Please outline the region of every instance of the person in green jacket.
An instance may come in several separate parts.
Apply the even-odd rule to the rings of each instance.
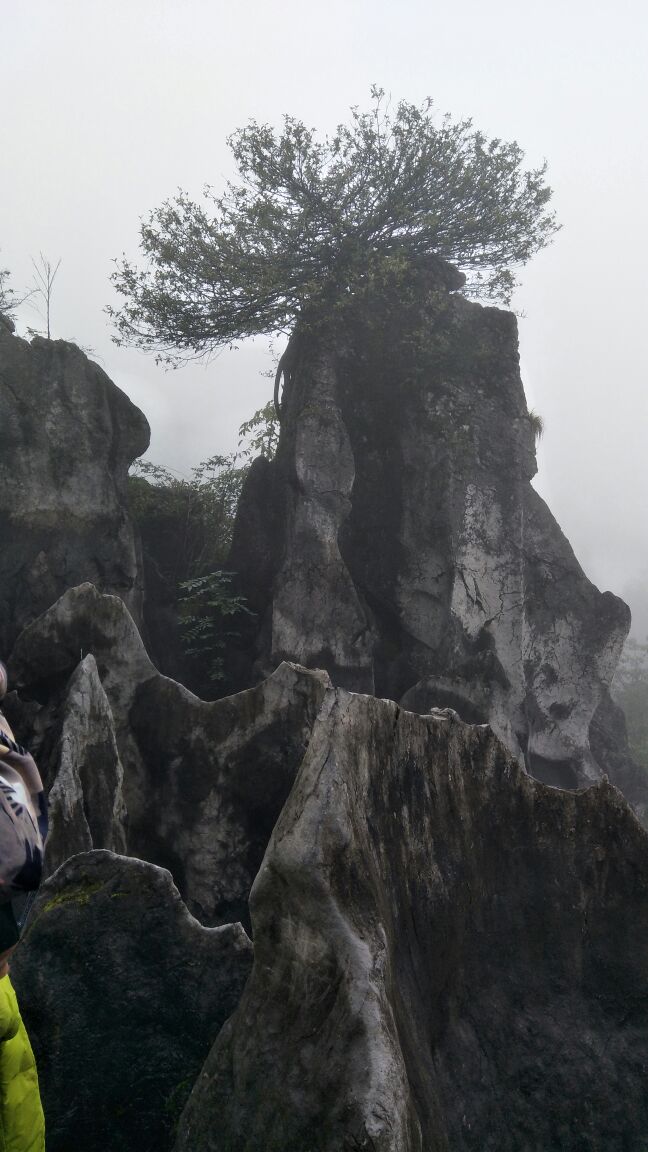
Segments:
[[[6,950],[0,957],[0,1152],[45,1152],[45,1126],[35,1061],[31,1045],[18,1006],[15,992],[9,976],[8,955]]]
[[[37,768],[30,754],[16,743],[7,721],[0,711],[0,809],[3,815],[2,874],[0,878],[0,1152],[45,1152],[45,1125],[34,1055],[19,1009],[9,973],[9,959],[18,941],[20,933],[10,898],[23,887],[28,890],[37,887],[40,877],[43,844],[47,833],[47,814],[42,782]],[[7,684],[6,668],[0,661],[0,699],[5,695]]]

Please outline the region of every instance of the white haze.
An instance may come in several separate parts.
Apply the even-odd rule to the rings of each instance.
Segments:
[[[217,186],[232,172],[225,137],[251,117],[276,122],[287,111],[326,131],[345,118],[350,104],[367,105],[371,83],[416,103],[430,94],[440,112],[469,117],[488,134],[519,141],[531,166],[546,160],[562,230],[553,245],[527,266],[518,296],[522,369],[529,402],[546,422],[537,483],[592,580],[631,599],[638,635],[648,632],[648,541],[644,523],[648,485],[645,308],[647,157],[645,145],[647,17],[644,0],[565,0],[541,5],[505,0],[422,1],[327,0],[327,4],[264,0],[58,0],[0,1],[0,157],[0,265],[11,268],[17,289],[31,282],[31,256],[62,257],[52,308],[53,334],[89,347],[108,373],[146,412],[152,427],[151,458],[186,474],[197,461],[235,446],[237,427],[269,394],[267,341],[257,341],[210,362],[167,374],[142,354],[114,347],[103,308],[111,299],[111,261],[123,252],[136,256],[139,218],[181,187],[197,197],[206,181]],[[43,324],[34,311],[22,310],[21,328]]]

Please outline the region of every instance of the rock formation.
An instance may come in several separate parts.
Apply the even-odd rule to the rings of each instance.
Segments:
[[[70,590],[45,613],[24,630],[14,646],[9,666],[12,681],[22,692],[53,698],[43,716],[33,719],[34,728],[51,734],[60,707],[50,685],[63,682],[66,699],[61,737],[53,740],[54,758],[46,773],[52,781],[55,864],[66,848],[119,847],[122,821],[118,814],[122,793],[127,812],[126,845],[128,853],[170,869],[188,907],[207,925],[240,918],[247,924],[247,899],[273,827],[292,786],[327,685],[328,675],[284,664],[263,684],[240,694],[213,702],[201,701],[181,685],[159,674],[150,662],[132,618],[120,598],[99,594],[90,583]],[[45,764],[50,754],[45,744],[37,759]],[[105,800],[99,804],[92,800],[103,787]],[[104,822],[97,840],[99,810]],[[80,653],[88,654],[77,669]]]
[[[27,931],[12,962],[12,973],[37,1058],[47,1126],[47,1152],[139,1152],[169,1148],[180,1111],[215,1035],[236,1006],[251,966],[252,946],[240,925],[204,929],[189,915],[167,872],[146,863],[105,852],[92,852],[69,859],[41,889]]]
[[[13,972],[40,1063],[51,1152],[145,1152],[360,1152],[644,1152],[648,1144],[648,1022],[643,1008],[648,974],[648,836],[610,778],[646,820],[648,782],[628,755],[623,719],[607,691],[629,622],[625,604],[591,585],[531,481],[535,468],[533,429],[520,381],[514,317],[455,296],[462,277],[438,261],[418,270],[395,296],[367,285],[350,319],[297,332],[291,343],[279,456],[253,465],[239,510],[231,560],[249,607],[248,632],[227,658],[232,695],[208,703],[158,671],[144,644],[168,629],[171,594],[149,586],[149,634],[142,628],[140,550],[126,508],[126,468],[148,443],[145,419],[79,350],[62,342],[18,340],[0,324],[0,414],[4,423],[0,508],[0,638],[14,691],[4,702],[10,722],[36,755],[49,793],[52,829],[46,859],[49,872],[16,955]]]
[[[366,1148],[376,1152],[641,1152],[648,1134],[646,986],[648,982],[648,916],[644,890],[648,871],[648,837],[619,793],[605,783],[580,792],[562,792],[531,779],[486,726],[466,726],[450,712],[418,717],[392,703],[335,690],[328,691],[294,789],[279,819],[251,895],[256,960],[237,1012],[223,1029],[203,1069],[181,1120],[176,1152],[331,1152]]]
[[[629,625],[628,607],[611,593],[600,593],[586,578],[551,513],[530,484],[536,469],[533,431],[520,378],[516,325],[513,314],[475,304],[452,293],[462,281],[447,265],[420,276],[403,300],[377,298],[359,307],[352,326],[295,336],[289,385],[284,391],[282,436],[276,461],[258,463],[244,492],[230,561],[258,621],[248,675],[267,674],[282,658],[329,670],[335,684],[393,699],[422,714],[435,706],[452,706],[467,721],[488,722],[532,774],[558,786],[580,786],[616,771],[614,761],[597,762],[591,750],[590,727],[600,705],[607,706],[608,689]],[[625,775],[632,802],[644,809],[648,796],[644,775],[628,766]]]
[[[49,826],[45,860],[47,874],[52,873],[72,855],[92,849],[106,849],[122,853],[126,851],[126,810],[123,798],[123,770],[117,746],[112,712],[100,680],[95,659],[89,653],[78,666],[71,679],[64,704],[62,725],[58,744],[59,756],[48,798]]]
[[[142,591],[138,575],[136,542],[127,508],[127,472],[132,461],[149,447],[149,428],[146,419],[102,369],[71,343],[34,338],[30,343],[13,335],[11,322],[0,323],[0,423],[3,433],[0,473],[0,654],[7,653],[22,627],[51,605],[69,587],[89,579],[103,590],[118,593],[138,617]]]

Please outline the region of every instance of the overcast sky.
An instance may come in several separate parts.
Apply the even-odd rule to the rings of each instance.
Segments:
[[[52,334],[84,345],[147,415],[152,427],[151,459],[181,471],[236,444],[236,428],[269,396],[267,341],[222,354],[210,364],[166,373],[141,353],[115,348],[103,309],[111,299],[111,261],[123,253],[136,257],[139,219],[181,187],[197,198],[206,182],[218,187],[232,171],[225,137],[249,118],[278,122],[285,111],[327,131],[346,118],[349,105],[367,106],[372,82],[414,103],[431,95],[439,112],[470,117],[487,134],[518,141],[533,167],[547,158],[555,208],[563,227],[553,245],[525,268],[517,298],[523,378],[529,402],[546,421],[536,482],[593,581],[630,599],[640,636],[648,632],[648,488],[646,344],[648,155],[646,146],[648,6],[644,0],[442,0],[314,0],[0,0],[0,266],[10,268],[17,289],[31,282],[31,257],[62,258],[52,306]],[[22,312],[21,324],[43,325],[36,312]]]

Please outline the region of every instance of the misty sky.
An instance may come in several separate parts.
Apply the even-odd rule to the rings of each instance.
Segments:
[[[271,393],[268,341],[261,340],[202,365],[167,374],[141,353],[114,347],[103,308],[113,299],[109,278],[115,256],[137,256],[138,220],[181,187],[197,198],[206,182],[218,188],[233,172],[225,137],[249,118],[278,122],[285,111],[327,131],[346,118],[349,105],[367,106],[372,82],[414,103],[431,95],[439,112],[471,118],[486,134],[519,141],[532,167],[547,158],[555,208],[563,227],[553,245],[526,268],[514,304],[520,312],[520,359],[528,399],[545,421],[536,485],[549,504],[590,578],[630,600],[639,636],[648,633],[646,304],[648,160],[646,147],[648,7],[643,0],[544,0],[442,0],[330,0],[308,4],[282,0],[0,0],[0,266],[11,269],[17,290],[31,283],[31,257],[62,258],[52,306],[52,334],[83,345],[146,413],[152,426],[151,459],[185,473],[198,461],[236,446],[236,429]],[[23,309],[19,326],[43,327],[37,312]]]

